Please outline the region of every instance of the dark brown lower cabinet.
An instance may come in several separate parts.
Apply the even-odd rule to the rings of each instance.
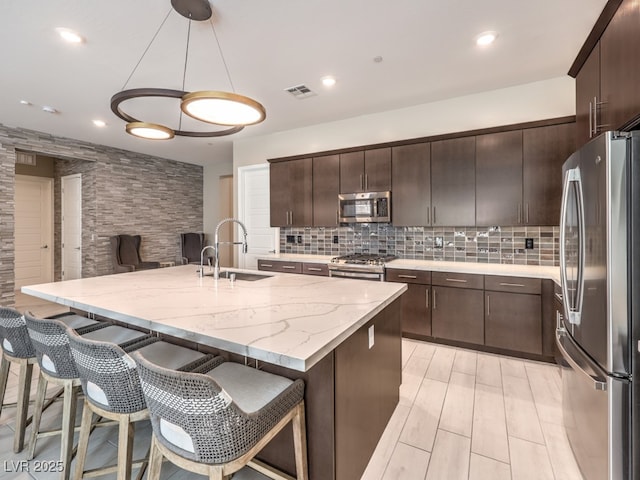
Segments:
[[[408,290],[402,295],[402,332],[407,334],[427,336],[432,336],[430,300],[431,292],[431,285],[408,284]]]
[[[434,286],[432,288],[432,337],[480,345],[484,345],[484,302],[483,291],[462,288]]]
[[[485,344],[489,346],[538,355],[542,355],[542,344],[541,295],[486,291],[485,296]]]

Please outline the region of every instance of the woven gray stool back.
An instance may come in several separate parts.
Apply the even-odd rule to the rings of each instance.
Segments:
[[[69,346],[69,339],[67,333],[67,326],[62,322],[55,319],[35,318],[27,311],[24,316],[31,341],[35,349],[39,364],[43,366],[43,355],[47,356],[55,367],[55,371],[47,369],[47,373],[52,376],[63,379],[69,379],[78,378],[79,374]]]
[[[8,356],[18,358],[31,358],[36,356],[36,352],[28,334],[25,319],[21,313],[14,309],[6,307],[0,307],[0,342],[4,351]]]
[[[297,380],[259,411],[248,414],[241,410],[228,395],[212,378],[203,374],[179,372],[160,367],[134,354],[151,418],[152,426],[155,436],[165,447],[183,457],[197,462],[211,464],[221,464],[237,459],[249,450],[304,398],[304,381]],[[165,440],[160,427],[160,418],[179,426],[190,436],[193,443],[194,453],[188,452]]]
[[[84,339],[74,332],[70,332],[68,336],[71,350],[81,381],[84,394],[92,403],[96,403],[87,389],[87,382],[95,383],[104,393],[109,405],[97,403],[99,407],[107,411],[124,414],[137,412],[146,408],[145,402],[135,364],[128,356],[125,350],[115,344]]]

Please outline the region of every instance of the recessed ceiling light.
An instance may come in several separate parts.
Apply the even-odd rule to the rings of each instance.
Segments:
[[[71,29],[65,28],[59,27],[61,28],[56,28],[56,30],[62,39],[63,39],[69,43],[79,44],[84,42],[86,40],[81,35]]]
[[[93,126],[99,127],[101,128],[106,126],[106,122],[102,120],[96,119],[91,122],[95,125]]]
[[[336,78],[332,76],[324,76],[326,77],[322,77],[322,84],[326,87],[331,87],[335,85],[336,83]]]
[[[52,114],[58,113],[58,111],[54,108],[50,106],[43,106],[42,109],[44,112]]]
[[[498,33],[494,31],[487,31],[478,35],[475,40],[477,45],[482,47],[487,46],[493,43],[496,39],[498,37]]]

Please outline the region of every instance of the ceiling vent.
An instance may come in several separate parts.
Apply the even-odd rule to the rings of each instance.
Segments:
[[[314,92],[305,85],[303,84],[298,85],[286,88],[285,90],[296,98],[301,99],[308,98],[317,94]]]
[[[33,166],[36,166],[36,154],[16,151],[16,162],[17,164],[21,164]]]

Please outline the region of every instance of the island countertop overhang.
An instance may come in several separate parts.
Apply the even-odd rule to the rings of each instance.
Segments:
[[[166,268],[22,287],[23,293],[147,329],[300,371],[307,371],[352,334],[400,296],[407,288],[405,284],[367,281],[300,275],[270,273],[269,278],[253,281],[201,278],[196,274],[194,265]]]

